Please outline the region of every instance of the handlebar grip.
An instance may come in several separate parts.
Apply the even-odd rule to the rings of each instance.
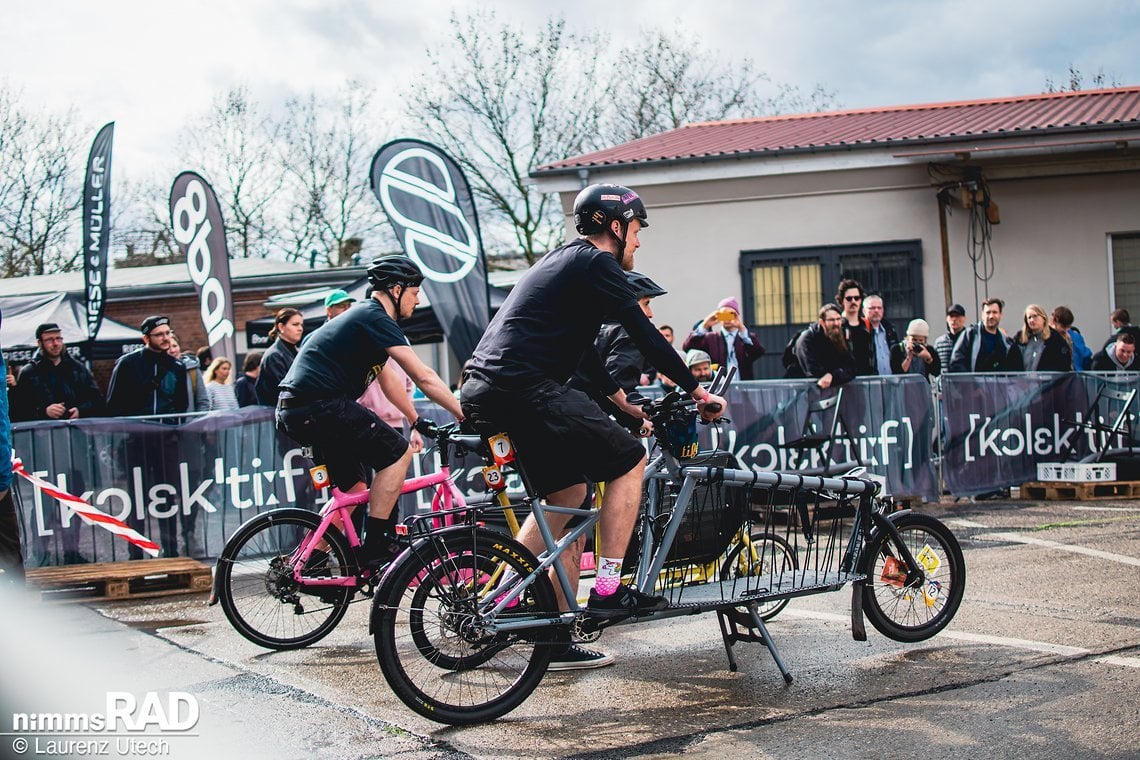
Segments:
[[[712,402],[704,406],[704,410],[714,413],[719,413],[723,408],[721,404],[716,402]]]
[[[437,438],[439,433],[439,428],[431,421],[421,416],[413,423],[412,427],[423,435],[433,439]]]

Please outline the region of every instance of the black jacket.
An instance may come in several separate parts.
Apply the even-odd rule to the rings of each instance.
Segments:
[[[997,355],[992,356],[987,366],[977,366],[981,344],[979,334],[984,328],[981,323],[975,323],[965,328],[958,338],[952,351],[950,366],[945,370],[950,373],[989,372],[1018,372],[1024,369],[1023,361],[1019,346],[1010,338],[999,331],[998,335],[1000,349]]]
[[[108,413],[115,416],[129,416],[184,413],[188,411],[189,401],[187,393],[186,369],[182,363],[165,353],[144,348],[118,358],[113,370],[109,386],[107,403]]]
[[[280,393],[280,384],[296,358],[299,349],[298,345],[291,344],[281,339],[277,339],[265,352],[262,358],[259,375],[255,385],[258,402],[262,405],[275,407]]]
[[[37,350],[28,364],[21,368],[17,382],[16,402],[11,407],[12,421],[49,419],[45,408],[51,404],[62,403],[67,407],[78,409],[80,419],[104,414],[104,404],[102,393],[88,368],[64,352],[58,365],[53,364]]]
[[[858,324],[854,326],[850,325],[844,316],[843,324],[844,336],[854,360],[857,374],[861,376],[878,375],[873,358],[873,349],[869,324],[865,318],[860,317]]]
[[[850,351],[842,351],[828,338],[818,321],[801,333],[795,344],[794,351],[804,377],[820,378],[829,372],[832,376],[832,386],[840,385],[848,382],[856,376],[856,362]]]
[[[639,386],[641,377],[650,367],[624,327],[618,323],[607,322],[603,324],[595,340],[595,348],[608,374],[627,394]],[[586,393],[605,411],[627,427],[640,427],[641,420],[631,417],[616,407],[590,380],[586,371],[580,368],[567,384]]]
[[[1098,352],[1092,357],[1091,368],[1092,371],[1103,371],[1107,372],[1124,371],[1133,371],[1140,370],[1140,364],[1134,355],[1133,360],[1126,366],[1120,364],[1116,357],[1115,342],[1104,349]]]
[[[1040,371],[1070,372],[1074,370],[1072,350],[1067,340],[1055,330],[1051,330],[1049,338],[1043,342],[1042,354],[1035,370]],[[1016,347],[1020,351],[1022,347],[1022,334],[1019,332],[1015,342]]]
[[[258,404],[254,379],[243,373],[234,383],[234,389],[239,407],[254,406]]]

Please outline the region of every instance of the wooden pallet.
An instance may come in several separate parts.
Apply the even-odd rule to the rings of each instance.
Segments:
[[[1022,484],[1020,492],[1022,499],[1053,500],[1074,500],[1123,499],[1140,498],[1140,481],[1114,481],[1110,482],[1030,482]]]
[[[43,600],[90,601],[132,599],[178,594],[208,592],[212,584],[212,572],[209,566],[189,558],[160,559],[86,564],[30,569],[26,572],[28,586],[39,589]]]

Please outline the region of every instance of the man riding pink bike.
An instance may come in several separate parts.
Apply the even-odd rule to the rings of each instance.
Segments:
[[[367,271],[373,290],[371,296],[320,328],[304,345],[282,382],[276,414],[278,428],[295,441],[313,447],[317,460],[327,464],[332,484],[345,491],[359,491],[365,487],[365,467],[376,471],[369,488],[368,513],[363,550],[366,564],[376,570],[387,561],[391,533],[395,526],[394,509],[413,455],[402,435],[357,401],[369,383],[376,377],[385,393],[413,421],[417,417],[402,384],[383,369],[392,358],[430,399],[462,421],[460,406],[440,377],[417,357],[397,322],[410,317],[417,304],[423,275],[418,266],[404,255],[391,255],[376,259]]]

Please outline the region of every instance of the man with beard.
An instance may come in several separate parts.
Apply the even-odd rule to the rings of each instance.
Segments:
[[[645,204],[633,189],[610,184],[595,184],[583,189],[574,201],[574,219],[579,238],[543,256],[517,284],[484,333],[465,370],[461,392],[462,412],[484,431],[508,433],[534,487],[550,505],[576,507],[585,499],[587,482],[606,482],[599,525],[600,543],[595,581],[586,609],[592,616],[613,619],[645,615],[665,609],[667,599],[621,583],[621,570],[640,507],[645,448],[584,393],[565,384],[576,369],[584,369],[593,387],[630,416],[645,419],[644,410],[627,402],[625,391],[609,376],[593,344],[604,319],[612,318],[622,325],[643,357],[693,398],[706,422],[721,416],[726,401],[704,389],[642,311],[625,273],[634,270],[640,231],[648,225]],[[613,661],[611,657],[570,645],[569,639],[553,656],[557,669],[600,667]],[[520,529],[519,541],[537,554],[545,543],[532,514]],[[555,538],[563,536],[570,514],[553,513],[546,516]]]
[[[1012,338],[1008,337],[1000,327],[1004,303],[1000,298],[988,298],[982,302],[982,321],[966,328],[955,344],[948,371],[952,373],[965,372],[1021,372],[1024,368],[1022,354]]]
[[[804,377],[817,377],[817,385],[822,389],[847,383],[856,376],[856,363],[844,336],[844,315],[836,304],[825,304],[818,312],[818,321],[801,333],[794,346],[794,353]]]
[[[17,384],[23,414],[12,414],[12,420],[76,419],[102,415],[104,404],[102,394],[88,368],[69,355],[59,325],[54,323],[44,323],[37,327],[35,333],[38,348],[31,361],[21,369]]]

